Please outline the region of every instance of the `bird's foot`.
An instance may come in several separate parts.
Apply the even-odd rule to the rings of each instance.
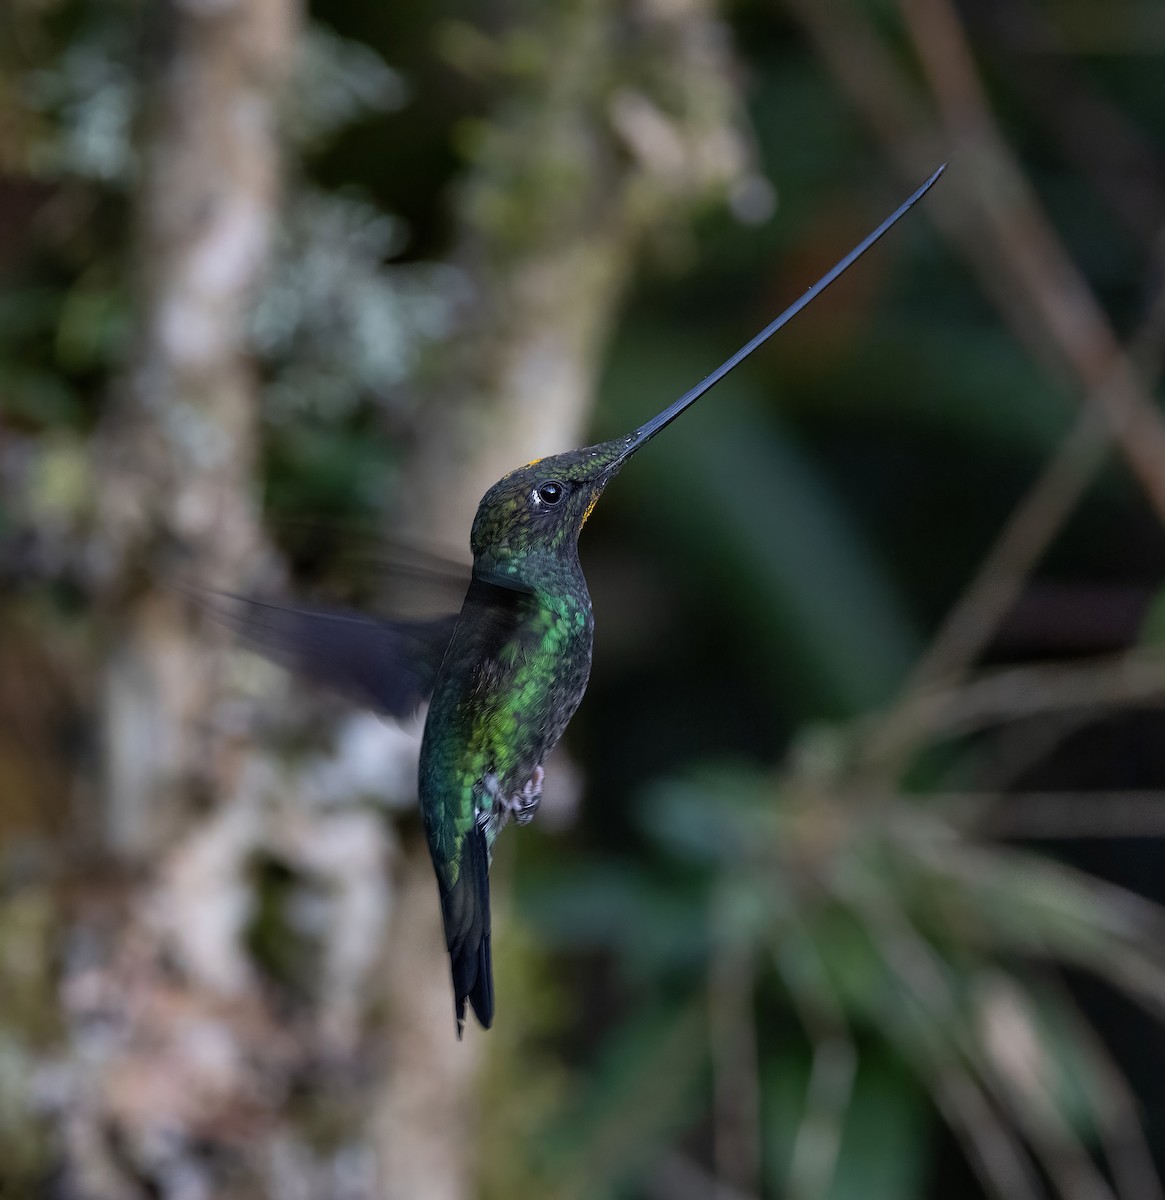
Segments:
[[[510,811],[517,824],[524,825],[533,820],[542,799],[542,786],[544,778],[544,768],[540,765],[537,765],[520,793],[515,793],[510,799]]]
[[[541,802],[544,769],[539,765],[534,770],[522,790],[505,798],[501,793],[501,784],[495,773],[491,772],[482,777],[486,793],[490,796],[503,820],[512,819],[516,824],[523,825],[528,824],[534,817]]]

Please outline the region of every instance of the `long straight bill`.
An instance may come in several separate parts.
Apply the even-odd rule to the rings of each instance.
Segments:
[[[941,176],[946,167],[943,163],[926,182],[856,247],[758,334],[714,371],[662,412],[637,429],[630,439],[621,460],[639,448],[715,385],[794,317],[861,257],[903,216],[919,201]]]

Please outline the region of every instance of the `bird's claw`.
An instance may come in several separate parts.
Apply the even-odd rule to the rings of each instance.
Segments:
[[[520,793],[515,793],[510,799],[510,811],[517,825],[524,825],[533,820],[542,799],[542,786],[544,778],[544,770],[540,764],[534,770]]]
[[[539,765],[534,770],[522,790],[507,797],[501,796],[501,785],[497,775],[491,772],[483,776],[482,781],[486,793],[492,798],[505,819],[511,819],[518,825],[528,824],[534,817],[541,802],[544,769]]]

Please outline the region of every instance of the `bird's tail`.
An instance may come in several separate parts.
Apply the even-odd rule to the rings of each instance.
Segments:
[[[458,1038],[463,1034],[467,1000],[481,1025],[488,1029],[492,1023],[494,1012],[494,994],[490,937],[489,856],[484,830],[475,825],[466,838],[462,851],[457,883],[442,895],[442,910],[454,990]]]

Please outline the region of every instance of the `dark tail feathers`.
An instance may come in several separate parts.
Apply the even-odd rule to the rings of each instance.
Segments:
[[[462,1037],[467,1000],[480,1024],[487,1029],[491,1026],[494,1014],[494,993],[490,944],[489,858],[484,832],[475,825],[466,838],[462,853],[457,884],[442,896],[442,909],[448,950],[450,955],[458,1036]]]

